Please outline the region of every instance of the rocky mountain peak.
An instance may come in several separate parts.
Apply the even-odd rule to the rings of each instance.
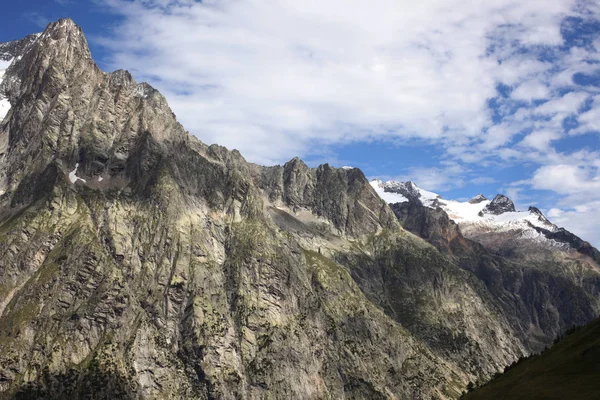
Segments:
[[[538,208],[534,206],[530,206],[528,209],[529,212],[537,217],[539,221],[548,225],[553,225]]]
[[[480,212],[480,216],[487,214],[499,215],[508,212],[515,212],[516,210],[513,202],[507,197],[501,194],[497,194],[491,202]]]
[[[59,19],[58,21],[52,22],[48,25],[40,37],[41,41],[46,41],[49,39],[55,41],[61,41],[66,42],[72,45],[80,45],[85,50],[89,50],[86,39],[81,28],[69,18]]]
[[[393,193],[397,193],[402,195],[411,201],[418,200],[421,196],[419,189],[415,183],[411,181],[404,182],[390,181],[383,184],[385,192]]]
[[[482,194],[478,194],[478,195],[469,200],[468,203],[473,204],[478,204],[484,201],[489,200]]]
[[[34,96],[39,96],[42,91],[51,96],[55,96],[64,89],[68,81],[72,81],[72,76],[76,76],[90,84],[94,82],[93,75],[98,76],[100,72],[92,59],[87,41],[80,28],[71,19],[62,19],[48,25],[41,35],[32,35],[12,47],[13,52],[20,51],[8,70],[0,88],[0,92],[9,99],[11,104],[15,104],[18,98],[28,93]],[[83,71],[87,76],[80,76]],[[45,90],[40,90],[43,85]]]
[[[80,27],[74,23],[71,19],[67,18],[50,23],[45,30],[40,36],[38,40],[38,46],[44,48],[44,51],[56,51],[57,58],[65,62],[73,62],[82,59],[91,59],[91,53],[86,39]]]

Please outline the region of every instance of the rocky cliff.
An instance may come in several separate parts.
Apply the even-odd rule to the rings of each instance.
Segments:
[[[94,64],[82,31],[71,20],[59,20],[19,51],[6,71],[0,89],[11,105],[0,127],[0,398],[250,398],[295,398],[402,399],[457,398],[469,381],[486,378],[549,339],[553,332],[574,321],[588,321],[598,313],[597,272],[586,269],[578,284],[570,277],[563,286],[557,276],[486,255],[478,246],[464,246],[460,235],[441,214],[430,217],[442,230],[413,221],[437,241],[434,245],[403,229],[393,209],[381,199],[359,169],[309,168],[297,158],[282,166],[262,167],[246,162],[238,151],[203,144],[184,130],[160,93],[145,83],[137,84],[127,71],[103,72]],[[442,242],[444,237],[457,238],[468,258],[459,258],[453,246]]]

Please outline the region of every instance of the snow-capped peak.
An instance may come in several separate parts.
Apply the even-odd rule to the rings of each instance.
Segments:
[[[528,211],[517,211],[512,201],[506,196],[499,194],[491,201],[481,194],[465,202],[443,199],[437,194],[420,188],[412,182],[402,182],[390,181],[386,182],[376,179],[371,184],[380,197],[389,203],[398,203],[416,201],[429,208],[441,208],[463,229],[468,231],[475,226],[488,230],[509,230],[516,229],[536,231],[533,226],[556,232],[558,228],[549,221],[540,210],[531,206]]]
[[[399,193],[390,192],[385,190],[385,184],[382,180],[378,179],[373,179],[370,183],[373,188],[376,192],[382,199],[388,203],[400,203],[409,201],[409,199]]]
[[[371,182],[373,186],[375,181],[377,187],[378,185],[379,190],[389,195],[398,195],[397,199],[391,203],[409,201],[421,201],[423,204],[431,202],[439,197],[439,195],[420,188],[412,181],[403,182],[393,181],[383,182],[380,180],[375,180]],[[403,197],[403,201],[399,199]]]

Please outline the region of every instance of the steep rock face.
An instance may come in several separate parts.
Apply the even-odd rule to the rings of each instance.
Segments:
[[[410,200],[410,202],[396,203],[390,205],[395,215],[404,228],[433,244],[439,250],[445,252],[450,252],[450,243],[455,239],[460,238],[460,232],[457,224],[449,218],[446,212],[439,207],[434,209],[426,207],[419,203]]]
[[[370,188],[367,179],[359,169],[337,169],[325,164],[315,169],[310,169],[300,160],[296,158],[282,166],[265,168],[260,185],[272,203],[288,206],[292,211],[311,210],[319,217],[331,222],[336,233],[340,235],[358,236],[375,233],[384,228],[393,228],[398,226],[393,213]]]
[[[10,109],[11,105],[6,93],[6,88],[11,80],[15,77],[7,70],[15,59],[20,59],[37,39],[39,35],[31,35],[19,40],[11,42],[0,43],[0,124]]]
[[[379,305],[389,315],[404,326],[416,337],[424,341],[435,354],[458,365],[474,376],[487,376],[516,355],[527,352],[526,347],[516,338],[520,335],[510,323],[484,285],[471,273],[450,262],[432,247],[424,244],[415,249],[407,239],[391,235],[381,235],[370,241],[368,251],[362,254],[338,254],[335,260],[348,267],[352,276],[370,300]]]
[[[369,300],[344,268],[324,255],[358,246],[352,241],[388,229],[405,236],[390,209],[376,196],[359,170],[337,170],[325,165],[311,170],[296,159],[282,167],[263,168],[247,163],[238,152],[202,144],[182,130],[161,94],[145,84],[137,84],[125,70],[105,74],[94,65],[80,29],[68,19],[51,24],[23,57],[9,67],[14,78],[6,87],[12,106],[0,133],[2,142],[0,220],[0,397],[196,398],[455,398],[471,375],[433,351]]]

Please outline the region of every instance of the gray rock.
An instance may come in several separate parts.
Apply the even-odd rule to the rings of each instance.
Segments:
[[[515,207],[513,202],[507,197],[503,195],[499,194],[494,197],[494,199],[480,212],[480,216],[487,214],[499,215],[508,212],[516,212]]]

